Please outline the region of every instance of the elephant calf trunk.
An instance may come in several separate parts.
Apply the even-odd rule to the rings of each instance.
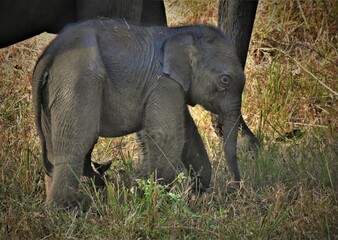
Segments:
[[[227,160],[229,168],[231,172],[234,176],[234,180],[237,182],[241,182],[241,178],[237,160],[237,142],[238,130],[239,126],[240,112],[234,114],[230,114],[232,115],[224,117],[223,128],[224,146],[225,156]]]

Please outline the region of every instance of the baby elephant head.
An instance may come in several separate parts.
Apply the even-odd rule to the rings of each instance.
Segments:
[[[241,97],[245,82],[245,78],[243,70],[235,49],[222,33],[215,29],[211,28],[201,27],[197,31],[180,33],[167,40],[164,47],[164,58],[163,71],[180,84],[186,93],[188,104],[191,105],[200,104],[206,109],[219,115],[223,120],[223,130],[225,153],[231,171],[235,177],[235,181],[240,181],[240,176],[237,161],[236,151],[237,137],[241,106]]]

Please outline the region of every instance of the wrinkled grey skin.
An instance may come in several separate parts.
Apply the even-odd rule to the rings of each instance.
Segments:
[[[174,180],[181,162],[187,168],[191,167],[204,187],[208,187],[211,175],[211,166],[204,146],[195,124],[189,113],[187,105],[193,106],[199,104],[209,111],[220,115],[223,120],[223,128],[225,155],[236,181],[240,181],[236,152],[237,137],[241,105],[241,96],[245,81],[243,69],[232,45],[220,31],[211,27],[195,26],[176,28],[134,26],[118,20],[93,20],[69,27],[55,39],[45,51],[36,65],[33,77],[33,98],[36,117],[36,124],[42,145],[45,169],[48,176],[47,189],[47,202],[53,202],[61,206],[75,205],[80,198],[77,193],[79,176],[83,174],[84,166],[90,162],[90,154],[99,136],[104,137],[116,137],[137,132],[140,138],[144,161],[140,173],[140,177],[147,177],[154,172],[158,180],[168,183]]]

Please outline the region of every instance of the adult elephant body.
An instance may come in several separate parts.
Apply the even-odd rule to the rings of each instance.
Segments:
[[[167,24],[165,10],[163,1],[159,0],[32,0],[34,1],[20,0],[16,1],[10,0],[0,0],[0,48],[7,46],[34,36],[43,32],[58,33],[66,24],[92,18],[95,18],[99,16],[104,17],[125,18],[127,21],[144,25],[161,25],[165,26]]]
[[[241,96],[245,81],[243,70],[239,59],[233,46],[219,30],[210,27],[196,26],[177,28],[155,27],[141,27],[114,20],[93,20],[69,27],[53,41],[43,54],[37,64],[33,77],[33,98],[36,117],[36,124],[42,144],[44,162],[47,175],[51,180],[47,188],[47,200],[63,205],[73,204],[77,201],[76,192],[78,185],[77,177],[83,174],[84,165],[90,161],[91,151],[99,136],[108,137],[122,136],[137,131],[140,138],[144,161],[140,173],[140,177],[146,177],[154,172],[157,179],[167,182],[173,181],[180,163],[192,170],[205,188],[209,186],[211,171],[210,163],[204,146],[195,124],[190,115],[187,105],[199,104],[211,112],[221,115],[223,127],[225,154],[236,181],[240,181],[236,152],[237,135],[241,108]]]

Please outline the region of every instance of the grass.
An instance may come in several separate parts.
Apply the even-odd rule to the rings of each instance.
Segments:
[[[244,180],[240,191],[231,190],[231,177],[228,173],[221,145],[210,124],[210,115],[200,107],[192,109],[192,114],[199,128],[213,165],[212,187],[200,196],[190,193],[189,179],[182,175],[178,177],[170,190],[150,181],[134,180],[134,166],[137,161],[137,145],[133,136],[114,139],[100,139],[94,153],[94,158],[103,161],[113,159],[113,165],[107,176],[107,189],[103,192],[88,189],[88,197],[93,201],[87,212],[78,217],[74,212],[56,212],[44,206],[44,182],[42,177],[40,147],[33,120],[31,97],[31,75],[36,60],[53,36],[46,34],[0,50],[0,215],[0,239],[338,239],[338,209],[337,201],[338,185],[337,104],[337,48],[336,1],[298,1],[285,0],[281,1],[260,1],[246,68],[247,83],[243,98],[243,113],[250,126],[265,143],[256,159],[243,150],[238,150],[240,167]],[[217,4],[213,1],[167,1],[167,8],[170,15],[169,19],[172,25],[201,22],[215,24]]]

